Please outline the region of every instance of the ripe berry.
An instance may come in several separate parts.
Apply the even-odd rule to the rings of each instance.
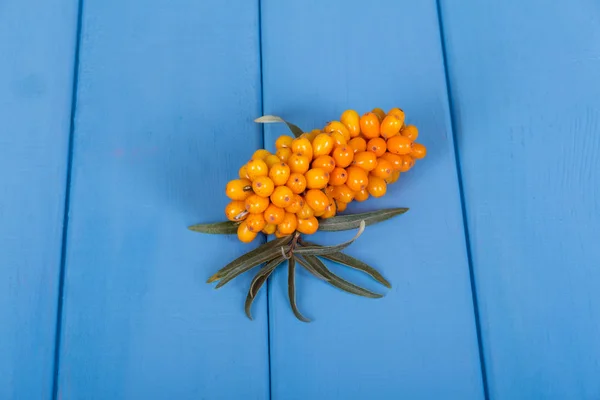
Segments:
[[[268,150],[263,149],[259,149],[254,152],[251,158],[253,160],[264,160],[268,155],[272,155],[271,154]]]
[[[297,226],[297,219],[295,214],[289,213],[286,212],[284,219],[280,224],[278,224],[276,232],[277,232],[281,235],[289,235],[293,234],[296,230]]]
[[[355,154],[354,159],[352,165],[360,167],[366,171],[372,171],[375,167],[377,163],[377,159],[376,155],[372,152],[368,151],[360,152]]]
[[[275,233],[276,229],[277,226],[274,224],[266,224],[262,231],[265,234],[270,235]]]
[[[322,214],[321,213],[320,218],[325,219],[333,217],[336,215],[337,211],[336,203],[333,198],[329,198],[329,203]]]
[[[306,172],[305,176],[307,181],[307,187],[310,189],[322,189],[326,187],[329,180],[329,173],[324,170],[320,168],[313,168]]]
[[[373,138],[368,141],[367,146],[367,150],[374,153],[376,157],[380,157],[384,154],[385,154],[387,147],[386,141],[382,138]]]
[[[235,200],[244,200],[248,198],[252,193],[251,186],[252,184],[250,180],[246,179],[236,179],[228,182],[226,186],[226,194],[230,199]]]
[[[360,118],[358,113],[354,110],[346,110],[341,114],[340,120],[349,131],[351,137],[356,137],[360,135]]]
[[[363,189],[363,190],[355,192],[355,195],[354,200],[360,202],[362,202],[368,199],[369,198],[369,194],[367,190],[368,189]]]
[[[314,215],[314,211],[304,200],[304,204],[301,210],[296,214],[298,219],[304,219],[312,217]]]
[[[286,186],[278,186],[270,197],[272,203],[276,206],[281,208],[285,208],[291,204],[294,198],[294,194],[291,189]]]
[[[271,155],[266,156],[264,160],[268,167],[270,168],[274,165],[282,162],[281,161],[276,155],[271,154]]]
[[[409,155],[402,155],[402,164],[400,169],[398,170],[401,172],[406,172],[410,170],[414,165],[415,162],[413,158]]]
[[[285,211],[291,213],[295,214],[301,211],[304,205],[305,205],[304,198],[297,194],[294,197],[293,201],[289,206],[285,208]]]
[[[238,201],[234,200],[227,205],[225,209],[225,213],[228,220],[233,221],[240,221],[245,219],[247,215],[245,207],[245,201]]]
[[[249,179],[248,172],[247,174],[247,169],[246,165],[243,165],[239,170],[238,174],[240,179]]]
[[[413,146],[413,142],[406,137],[402,136],[395,136],[387,139],[387,150],[392,153],[402,155],[411,153]]]
[[[270,204],[264,212],[264,218],[268,224],[272,224],[276,225],[282,222],[285,215],[284,209],[276,206],[274,204]]]
[[[344,138],[347,142],[351,137],[349,129],[341,122],[339,121],[331,121],[325,126],[324,130],[329,133],[336,132],[337,132],[341,133]]]
[[[405,114],[402,109],[396,108],[392,108],[388,113],[389,115],[393,115],[399,118],[401,122],[401,125],[403,125],[405,120]]]
[[[346,183],[348,177],[347,173],[345,169],[340,167],[336,167],[330,174],[329,185],[334,186],[338,186],[342,184]]]
[[[281,162],[270,167],[269,176],[275,185],[278,186],[284,185],[287,181],[291,173],[290,168],[286,163]]]
[[[394,183],[399,179],[401,172],[399,171],[395,171],[387,178],[385,178],[385,182],[388,184],[390,184]]]
[[[333,148],[334,144],[334,140],[329,134],[323,133],[316,136],[313,142],[313,148],[314,156],[317,157],[323,155],[328,155]]]
[[[379,120],[382,121],[385,117],[386,115],[383,109],[379,108],[374,108],[372,111],[372,113],[376,114]]]
[[[352,166],[347,168],[348,178],[346,184],[349,188],[356,192],[367,188],[368,181],[368,177],[367,172],[363,169],[359,167]]]
[[[253,181],[252,186],[254,193],[262,197],[269,197],[274,190],[275,186],[273,181],[268,177],[264,176],[260,176]]]
[[[348,145],[353,149],[354,153],[362,151],[365,151],[367,147],[367,143],[365,139],[361,137],[355,137],[349,141]]]
[[[340,167],[344,168],[351,164],[355,156],[353,148],[349,146],[345,145],[343,146],[339,146],[333,149],[332,155],[336,165]]]
[[[333,186],[329,185],[323,190],[325,190],[325,194],[329,197],[333,197],[334,191],[335,193],[336,186]]]
[[[304,175],[300,173],[292,173],[289,178],[286,184],[286,186],[290,188],[293,193],[298,194],[303,193],[306,188],[307,183],[306,179]]]
[[[292,145],[292,152],[299,155],[306,156],[311,161],[313,157],[313,148],[310,141],[305,137],[300,137],[293,140]]]
[[[425,157],[427,152],[426,147],[423,145],[419,143],[413,143],[413,148],[410,154],[413,158],[417,159],[421,159]]]
[[[305,234],[314,234],[318,229],[319,224],[317,219],[313,216],[310,217],[306,219],[299,219],[297,222],[297,228],[298,232]]]
[[[288,160],[288,164],[292,172],[301,173],[303,174],[307,172],[310,166],[310,158],[304,155],[296,154],[292,154]]]
[[[315,212],[315,213],[319,212],[323,212],[329,203],[329,199],[328,199],[327,195],[320,190],[315,189],[307,190],[305,197],[305,201]]]
[[[336,205],[337,211],[338,214],[346,210],[348,203],[345,203],[340,201],[336,201]]]
[[[256,194],[252,194],[252,195],[248,197],[245,201],[245,207],[248,212],[252,214],[257,214],[262,213],[266,210],[269,205],[269,198],[262,197]]]
[[[371,175],[369,177],[369,181],[367,189],[370,195],[374,197],[381,197],[386,194],[387,189],[387,185],[384,179]]]
[[[314,130],[308,133],[303,133],[302,137],[304,137],[308,139],[311,143],[311,145],[313,141],[316,136],[321,133],[321,131],[317,129],[318,130]]]
[[[255,180],[258,176],[267,176],[269,169],[266,163],[261,159],[253,159],[247,163],[247,172],[251,180]]]
[[[371,112],[363,115],[360,119],[360,125],[363,136],[369,139],[374,138],[379,136],[380,122],[378,117],[375,113]]]
[[[331,132],[330,135],[334,142],[334,148],[337,146],[347,145],[347,141],[341,133],[337,131],[334,132]]]
[[[394,136],[398,135],[402,126],[402,123],[398,117],[394,115],[387,115],[383,120],[380,127],[380,133],[383,138],[387,139]]]
[[[336,166],[336,163],[332,157],[328,155],[323,155],[313,159],[315,160],[311,163],[312,168],[320,168],[324,170],[329,173],[333,171],[333,170]]]
[[[293,138],[284,134],[276,139],[275,145],[276,149],[287,148],[291,148],[293,140]]]
[[[245,221],[245,222],[249,231],[258,233],[259,232],[265,227],[266,223],[265,219],[263,215],[264,214],[250,214],[246,220]]]
[[[277,150],[276,155],[282,162],[287,162],[290,157],[292,154],[292,150],[289,148],[282,148]]]
[[[355,192],[350,189],[347,185],[343,184],[344,185],[336,186],[333,195],[334,199],[345,203],[349,203],[354,199],[355,193]]]
[[[402,164],[403,156],[387,152],[385,154],[380,157],[390,162],[391,163],[394,170],[400,170],[402,166]]]
[[[251,242],[256,238],[257,234],[256,232],[253,232],[248,229],[248,227],[245,222],[243,222],[238,226],[237,233],[238,239],[242,242],[246,243],[250,243]]]
[[[373,175],[380,178],[385,179],[391,175],[394,171],[394,167],[391,162],[383,158],[378,158],[376,168],[370,173]]]
[[[408,125],[403,128],[400,132],[401,135],[408,138],[414,142],[418,137],[418,129],[413,125]]]

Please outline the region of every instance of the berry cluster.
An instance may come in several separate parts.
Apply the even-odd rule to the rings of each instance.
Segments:
[[[397,181],[400,175],[413,167],[415,160],[426,156],[426,147],[416,142],[418,131],[414,125],[404,125],[405,115],[401,109],[393,108],[387,114],[379,107],[361,116],[355,110],[346,110],[337,121],[329,122],[322,130],[316,129],[295,139],[289,136],[280,136],[276,141],[276,154],[263,149],[256,151],[249,162],[239,169],[239,179],[228,182],[225,193],[232,201],[226,206],[225,213],[230,221],[240,222],[237,232],[239,241],[249,243],[261,232],[282,237],[298,232],[305,234],[315,234],[319,225],[318,218],[330,218],[345,210],[348,204],[354,200],[361,202],[371,197],[380,197],[386,194],[387,185]]]

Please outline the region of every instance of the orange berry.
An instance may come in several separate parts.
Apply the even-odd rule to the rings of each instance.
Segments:
[[[257,232],[252,232],[248,227],[246,223],[247,222],[243,222],[238,226],[237,233],[238,238],[241,242],[248,243],[252,242],[256,237],[257,236]]]
[[[388,115],[393,115],[399,118],[401,127],[404,123],[405,119],[405,114],[402,109],[396,108],[391,108],[393,109],[389,110]]]
[[[332,172],[336,165],[336,163],[332,157],[328,155],[323,155],[313,159],[315,160],[311,163],[312,168],[320,168],[324,170],[329,173]]]
[[[304,205],[305,205],[304,198],[297,194],[294,197],[293,201],[289,206],[285,208],[285,211],[291,213],[295,214],[301,211]]]
[[[340,167],[336,167],[330,174],[329,185],[336,186],[338,186],[345,183],[346,182],[348,177],[347,173],[345,169]]]
[[[304,219],[312,217],[314,215],[314,211],[304,200],[304,204],[302,208],[298,213],[297,211],[297,218],[300,219]]]
[[[318,130],[314,130],[308,133],[305,133],[301,136],[305,137],[312,143],[314,139],[317,135],[321,133],[321,131],[317,129]]]
[[[368,151],[363,151],[365,152],[360,152],[356,153],[353,160],[352,165],[360,167],[366,171],[371,171],[375,168],[377,163],[377,159],[376,155],[372,152]]]
[[[386,141],[382,138],[373,138],[368,141],[367,146],[367,150],[374,153],[376,157],[380,157],[384,154],[385,154],[387,147]]]
[[[269,176],[275,185],[278,186],[285,185],[290,175],[290,168],[285,162],[281,162],[274,165],[270,168],[269,172]]]
[[[334,141],[334,147],[344,145],[348,144],[347,143],[347,141],[341,133],[337,131],[329,133],[331,137]]]
[[[299,219],[297,222],[297,228],[298,232],[305,234],[314,234],[318,229],[319,224],[317,219],[313,216],[310,217],[306,219]]]
[[[247,214],[244,212],[246,211],[245,206],[245,201],[234,200],[227,205],[225,209],[225,213],[228,220],[233,221],[240,221],[245,219]]]
[[[369,194],[367,190],[368,189],[365,189],[355,192],[355,195],[354,200],[360,202],[362,202],[368,199],[369,198]]]
[[[387,148],[389,152],[402,155],[411,153],[413,146],[413,142],[406,137],[402,136],[395,136],[387,139]]]
[[[252,184],[250,180],[246,179],[236,179],[228,182],[226,186],[226,194],[230,199],[235,200],[244,200],[248,198],[252,193]]]
[[[276,232],[283,235],[290,235],[296,231],[297,225],[297,218],[294,214],[285,212],[284,220],[279,224],[278,224]]]
[[[305,137],[300,137],[293,140],[292,145],[292,152],[299,155],[306,156],[308,160],[312,160],[313,156],[313,148],[311,144],[310,140]]]
[[[292,150],[289,148],[282,148],[277,150],[276,155],[282,162],[287,162],[290,157],[292,154]]]
[[[245,220],[248,230],[258,233],[259,232],[265,227],[266,223],[265,219],[263,215],[264,214],[250,214],[246,220]]]
[[[282,222],[285,215],[284,209],[276,206],[274,204],[270,204],[264,212],[263,214],[264,218],[268,224],[272,224],[276,225]]]
[[[286,184],[287,188],[288,186],[294,194],[298,194],[303,193],[306,188],[307,183],[306,179],[303,174],[299,173],[292,173],[289,178]]]
[[[264,160],[268,167],[271,168],[273,165],[281,163],[281,160],[276,155],[270,154],[272,155],[268,155]]]
[[[306,172],[305,176],[307,181],[307,187],[310,189],[322,189],[326,187],[329,180],[329,173],[324,170],[320,168],[314,168]]]
[[[391,184],[394,183],[399,179],[401,172],[399,171],[393,171],[391,175],[384,179],[387,184]]]
[[[373,175],[377,177],[382,178],[384,179],[388,177],[394,172],[394,168],[391,162],[383,158],[379,158],[377,161],[377,164],[375,168],[371,173]]]
[[[262,197],[256,194],[249,196],[245,201],[245,207],[248,212],[252,214],[257,214],[262,213],[266,210],[270,203],[268,198]]]
[[[354,191],[349,188],[346,184],[343,184],[335,187],[335,190],[333,194],[334,199],[345,203],[349,203],[354,199],[355,193]]]
[[[331,121],[325,126],[324,131],[330,133],[334,132],[338,132],[342,134],[342,135],[346,141],[350,140],[351,137],[349,129],[341,122],[339,121]]]
[[[354,110],[346,110],[341,114],[340,120],[349,131],[351,137],[356,137],[360,135],[360,118],[358,113]]]
[[[275,233],[276,229],[277,226],[274,224],[266,224],[262,231],[265,234],[270,235]]]
[[[363,169],[359,167],[352,166],[347,168],[348,178],[346,184],[350,189],[356,192],[367,188],[368,182],[368,177],[367,172]]]
[[[294,198],[294,194],[289,187],[285,186],[278,186],[274,191],[270,197],[272,203],[276,206],[282,208],[286,208],[292,203]]]
[[[291,235],[289,234],[285,234],[280,232],[276,229],[275,233],[275,237],[278,238],[280,238],[285,237]]]
[[[321,133],[314,138],[313,144],[313,148],[314,156],[317,157],[323,155],[328,155],[333,148],[334,144],[334,139],[330,135],[325,133]]]
[[[382,121],[385,117],[386,115],[384,110],[380,108],[374,108],[372,111],[372,113],[376,114],[379,120]]]
[[[330,197],[333,197],[334,191],[335,193],[336,186],[334,186],[328,185],[325,189],[325,194]]]
[[[387,185],[384,179],[371,175],[369,177],[369,181],[367,189],[370,195],[377,198],[384,196],[387,190]]]
[[[341,201],[337,201],[336,203],[337,213],[340,213],[346,210],[348,203],[345,203]]]
[[[360,125],[361,131],[364,137],[371,139],[379,136],[380,121],[377,115],[373,112],[369,112],[360,117]]]
[[[276,149],[287,148],[291,148],[293,140],[295,140],[291,137],[286,135],[282,135],[276,139],[275,144]]]
[[[327,195],[320,190],[315,189],[311,189],[306,192],[305,199],[306,204],[310,206],[315,212],[323,212],[329,203]]]
[[[393,115],[387,115],[383,120],[380,127],[380,133],[383,138],[387,139],[393,136],[395,136],[399,133],[401,128],[402,128],[402,124],[400,120],[397,116]]]
[[[251,160],[263,160],[268,156],[272,154],[267,150],[263,149],[259,149],[254,152],[251,158]]]
[[[410,170],[414,165],[415,161],[410,155],[402,155],[402,164],[399,170],[401,172],[406,172]]]
[[[414,142],[418,137],[418,129],[413,125],[408,125],[403,128],[400,132],[401,135],[408,138]]]
[[[240,179],[249,179],[248,172],[247,174],[247,169],[246,165],[243,165],[239,170],[238,174]]]
[[[403,156],[387,152],[385,154],[380,157],[390,162],[391,163],[394,170],[400,170],[402,166],[402,164]]]
[[[336,215],[337,211],[336,203],[333,198],[329,198],[329,203],[322,214],[321,213],[320,218],[325,219],[333,217]]]
[[[296,154],[292,154],[288,160],[288,164],[292,172],[301,173],[303,174],[307,172],[310,166],[310,158],[304,155]]]
[[[367,143],[365,139],[361,137],[355,137],[349,141],[348,145],[353,149],[354,153],[356,153],[361,151],[365,151],[367,147]]]
[[[267,164],[261,159],[253,159],[247,163],[247,172],[251,180],[255,180],[258,176],[267,176],[269,171]]]
[[[336,165],[340,167],[344,168],[351,164],[355,157],[354,151],[352,147],[345,145],[343,146],[339,146],[333,149],[332,155]]]
[[[410,154],[413,158],[417,159],[421,159],[425,157],[427,152],[426,147],[423,145],[419,143],[413,143],[413,148]]]
[[[274,183],[270,178],[265,176],[262,176],[255,179],[252,184],[253,191],[257,194],[262,197],[269,197],[273,192],[275,187]]]

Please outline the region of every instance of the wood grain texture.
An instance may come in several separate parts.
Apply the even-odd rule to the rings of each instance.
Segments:
[[[600,57],[600,9],[597,1],[549,2],[530,0],[481,2],[470,0],[458,3],[443,0],[442,10],[450,80],[464,185],[473,261],[479,295],[484,349],[491,399],[600,399],[600,269],[600,249],[597,243],[600,230]]]
[[[344,108],[354,108],[363,113],[377,106],[387,109],[398,105],[407,112],[408,121],[420,127],[422,141],[429,149],[429,157],[390,188],[386,197],[348,208],[354,210],[370,210],[387,207],[408,206],[412,210],[396,219],[369,228],[347,252],[377,267],[394,285],[390,292],[358,273],[329,264],[336,272],[372,289],[388,292],[384,299],[374,300],[351,296],[331,287],[300,270],[297,279],[297,297],[300,310],[314,322],[307,324],[295,320],[287,300],[287,270],[278,269],[270,286],[272,395],[274,399],[331,399],[446,398],[479,399],[483,395],[472,301],[443,65],[435,1],[373,1],[367,6],[351,6],[343,1],[284,1],[264,0],[262,6],[264,99],[265,113],[279,115],[309,130],[339,117]],[[341,242],[355,233],[325,233],[316,235],[315,240],[325,243]],[[277,136],[286,131],[284,126],[267,126],[266,142],[272,144]]]
[[[59,281],[66,173],[67,167],[74,52],[77,21],[77,1],[35,1],[9,0],[0,3],[0,399],[50,399],[52,391],[56,313]]]
[[[250,279],[247,275],[216,292],[205,280],[234,257],[252,248],[230,237],[202,235],[185,229],[193,223],[221,221],[227,200],[224,194],[226,180],[236,177],[239,166],[263,142],[260,127],[251,120],[260,114],[260,87],[257,2],[235,1],[228,8],[215,1],[175,0],[85,0],[83,24],[72,181],[72,195],[68,241],[59,395],[63,399],[229,399],[236,398],[261,399],[268,397],[266,298],[262,293],[254,306],[254,323],[245,318],[243,306]]]

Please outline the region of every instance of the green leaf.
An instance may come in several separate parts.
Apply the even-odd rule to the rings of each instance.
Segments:
[[[297,126],[291,123],[286,121],[280,117],[272,115],[266,115],[255,119],[255,122],[260,123],[285,123],[296,138],[302,135],[303,133],[302,129],[301,129]]]
[[[193,225],[188,227],[188,229],[196,232],[211,234],[233,234],[237,233],[239,222],[227,221],[222,222],[203,224],[199,224]]]
[[[276,268],[279,265],[284,261],[284,257],[279,257],[266,264],[257,274],[254,278],[251,283],[245,303],[245,312],[249,319],[252,320],[251,310],[252,304],[256,296],[261,288],[268,278]]]
[[[354,242],[364,231],[365,227],[365,221],[361,221],[358,226],[359,230],[353,238],[348,241],[338,245],[332,246],[319,246],[317,245],[301,247],[294,250],[294,253],[300,255],[322,255],[340,251],[344,249]]]
[[[288,262],[289,267],[288,268],[288,293],[291,307],[296,318],[303,322],[310,322],[310,320],[301,314],[297,307],[295,295],[295,257],[292,255]]]
[[[341,231],[359,228],[360,222],[364,220],[366,226],[372,225],[386,220],[398,215],[405,213],[409,208],[392,208],[369,212],[346,215],[342,215],[319,221],[319,231]]]
[[[214,287],[217,289],[223,286],[236,277],[243,273],[248,271],[253,268],[263,263],[271,261],[276,258],[281,254],[281,249],[276,247],[270,249],[256,255],[252,257],[245,262],[240,264],[231,270],[220,279],[218,284]]]
[[[330,271],[321,260],[313,256],[305,256],[306,261],[310,262],[313,267],[318,271],[318,273],[326,278],[326,282],[340,289],[349,293],[370,298],[380,298],[384,296],[381,294],[375,293],[347,281]]]
[[[377,281],[390,289],[392,287],[390,283],[375,269],[362,261],[350,256],[340,252],[332,253],[320,256],[322,257],[335,262],[348,266],[352,268],[363,272],[369,275]]]
[[[305,259],[301,257],[298,257],[297,260],[306,270],[319,279],[321,279],[325,281],[328,281],[328,279],[319,273],[314,267],[312,263]]]
[[[208,279],[207,284],[221,279],[226,275],[232,270],[241,265],[252,260],[256,256],[269,250],[273,248],[285,246],[292,240],[292,236],[287,236],[285,237],[276,239],[265,243],[255,249],[250,251],[246,253],[234,260],[218,271],[212,276]]]

